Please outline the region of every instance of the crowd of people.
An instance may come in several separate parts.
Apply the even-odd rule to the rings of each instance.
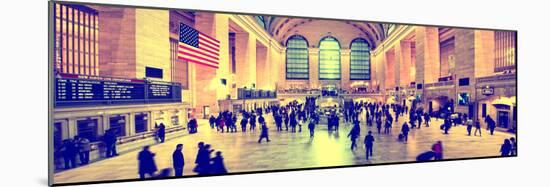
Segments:
[[[82,165],[86,165],[90,163],[90,152],[92,148],[91,141],[87,138],[77,135],[72,138],[64,139],[61,144],[54,152],[54,157],[57,158],[61,157],[63,161],[63,169],[69,169],[77,167]],[[102,137],[105,153],[105,158],[109,158],[111,157],[118,156],[116,149],[117,138],[117,134],[115,129],[107,129]],[[61,164],[55,164],[59,166]]]
[[[517,154],[517,142],[515,138],[513,137],[512,137],[508,139],[505,139],[503,144],[501,146],[500,150],[501,156],[505,157],[510,156],[516,156]]]
[[[347,136],[351,142],[350,149],[354,151],[359,150],[357,142],[361,137],[361,124],[364,124],[367,134],[364,135],[363,141],[366,160],[372,159],[376,140],[374,134],[381,136],[396,137],[395,141],[405,143],[409,142],[409,135],[411,131],[417,131],[424,127],[429,129],[433,116],[419,107],[396,104],[386,104],[379,102],[352,102],[344,104],[340,110],[333,110],[327,114],[320,111],[316,103],[317,97],[307,97],[305,102],[294,101],[284,105],[272,105],[268,107],[237,111],[223,111],[208,118],[208,122],[212,130],[219,133],[229,133],[246,132],[255,133],[257,124],[259,128],[259,138],[257,142],[261,144],[264,140],[270,143],[269,128],[266,122],[266,116],[271,115],[276,129],[276,133],[286,132],[293,133],[301,133],[304,127],[308,129],[311,141],[315,136],[315,130],[322,117],[326,118],[328,132],[338,132],[341,121],[347,125],[352,125]],[[222,152],[211,149],[211,145],[200,142],[198,148],[193,171],[199,175],[215,175],[228,173],[223,160]],[[63,156],[66,170],[77,166],[75,156],[79,155],[81,165],[89,164],[90,141],[85,138],[75,136],[74,139],[65,139],[59,151]],[[481,135],[481,127],[479,119],[474,120],[466,114],[455,113],[436,117],[442,118],[443,123],[440,127],[443,134],[449,134],[452,127],[465,124],[468,137],[475,126],[474,136]],[[155,154],[149,150],[149,146],[145,146],[138,155],[139,165],[139,175],[142,179],[147,177],[151,178],[169,176],[170,170],[165,169],[158,171],[155,162]],[[443,141],[436,141],[429,150],[418,155],[416,161],[443,160]],[[104,157],[112,157],[118,155],[116,150],[117,134],[112,128],[105,132],[103,139],[106,151]],[[172,156],[174,176],[183,176],[184,166],[183,144],[178,144]],[[515,138],[505,139],[501,147],[500,152],[502,156],[511,156],[517,154],[517,143]],[[159,144],[165,142],[166,127],[161,123],[155,124],[154,135]],[[198,121],[192,117],[187,125],[190,134],[198,133]],[[485,119],[488,132],[492,135],[495,129],[496,122],[488,115]],[[394,126],[401,127],[397,134],[391,132]]]
[[[84,137],[74,136],[74,139],[65,139],[61,145],[56,152],[60,153],[63,158],[64,169],[69,169],[74,168],[78,166],[77,161],[77,156],[79,157],[80,165],[85,165],[89,163],[90,159],[89,157],[91,148],[90,141]]]
[[[144,146],[142,150],[138,154],[138,172],[140,179],[151,178],[159,178],[172,176],[172,170],[173,168],[174,176],[179,177],[184,175],[185,159],[183,152],[183,144],[177,144],[172,156],[172,163],[173,167],[163,169],[157,174],[158,170],[155,159],[156,154],[150,151],[150,146]],[[203,142],[199,142],[197,154],[195,161],[195,166],[192,171],[200,175],[216,175],[225,174],[228,172],[225,166],[223,157],[221,151],[216,151],[212,149],[210,144],[206,144]],[[215,156],[211,157],[213,152],[215,152]]]

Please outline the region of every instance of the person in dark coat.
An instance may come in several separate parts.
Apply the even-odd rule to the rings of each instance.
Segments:
[[[282,131],[282,118],[280,114],[276,114],[275,112],[274,117],[275,122],[277,130],[278,131]]]
[[[473,127],[473,121],[470,119],[466,120],[466,121],[468,136],[471,136],[471,132]]]
[[[446,118],[443,125],[445,126],[443,126],[444,132],[444,134],[448,134],[448,132],[452,126],[452,123],[450,118],[448,118],[450,117]]]
[[[199,174],[197,175],[206,175],[210,173],[210,159],[211,161],[210,154],[215,150],[210,150],[210,145],[208,144],[204,144],[204,142],[199,142],[198,147],[199,148],[195,162],[196,166],[193,171],[197,173]]]
[[[160,139],[160,143],[164,143],[165,139],[165,125],[162,123],[160,123],[158,131],[158,138]]]
[[[403,123],[401,130],[403,137],[404,142],[407,142],[408,138],[408,134],[410,129],[407,123],[405,123],[407,122]]]
[[[373,136],[371,131],[368,131],[368,133],[365,137],[364,141],[366,153],[366,160],[368,160],[370,155],[372,158],[373,152],[373,144],[375,140]]]
[[[292,111],[290,115],[290,119],[289,120],[291,121],[289,121],[291,129],[291,132],[296,132],[296,126],[297,124],[296,115],[294,111]]]
[[[385,124],[384,125],[384,134],[389,134],[392,132],[390,131],[391,125],[391,120],[386,120]]]
[[[173,167],[175,172],[175,176],[183,176],[183,171],[185,162],[184,161],[184,156],[182,152],[183,146],[183,144],[179,144],[176,146],[176,150],[174,151],[172,156],[173,160]]]
[[[216,119],[212,114],[209,119],[209,123],[211,127],[211,129],[213,129],[216,121]]]
[[[63,157],[64,161],[64,165],[65,169],[68,169],[76,167],[76,160],[77,148],[73,140],[71,139],[67,139],[63,140],[63,143],[60,149],[61,154]]]
[[[309,121],[308,128],[310,132],[310,138],[313,138],[314,136],[315,127],[315,123],[313,119],[312,119]]]
[[[285,111],[283,114],[285,126],[285,131],[288,131],[289,120],[290,120],[288,115]]]
[[[109,129],[105,132],[104,137],[104,141],[106,148],[106,156],[107,158],[111,157],[116,156],[118,155],[116,149],[116,143],[117,139],[116,134],[115,134],[113,129]]]
[[[220,130],[224,130],[219,128],[222,126],[221,125],[221,121],[222,119],[221,114],[220,112],[216,118],[215,123],[216,128],[219,133]]]
[[[246,128],[247,128],[246,126],[248,122],[248,120],[244,115],[243,118],[241,120],[240,125],[241,123],[241,128],[242,132],[246,132]]]
[[[489,116],[488,115],[485,119],[485,121],[487,125],[487,127],[491,135],[495,134],[494,133],[494,131],[496,127],[496,122]]]
[[[376,127],[379,135],[381,132],[382,126],[382,122],[380,118],[377,118],[376,121]]]
[[[250,127],[250,131],[254,131],[256,126],[256,117],[253,113],[250,117],[249,121]]]
[[[505,139],[504,142],[504,144],[502,144],[500,149],[501,155],[501,156],[506,157],[506,156],[510,156],[510,155],[512,148],[512,144],[511,144],[509,139]]]
[[[359,136],[360,131],[359,126],[360,125],[354,125],[354,126],[351,130],[347,136],[348,137],[349,137],[352,143],[351,142],[351,147],[349,148],[353,151],[356,147],[357,149],[357,146],[356,141]]]
[[[262,139],[265,139],[263,138],[267,139],[267,142],[270,142],[268,134],[268,127],[264,124],[263,126],[262,124],[261,130],[260,139],[259,137],[258,143],[261,143]]]
[[[418,124],[417,128],[420,129],[422,124],[422,116],[420,110],[417,114],[416,121],[417,119]]]
[[[200,167],[202,162],[202,160],[201,160],[203,156],[202,156],[204,153],[204,142],[199,142],[198,145],[198,149],[195,161],[196,166],[195,167],[193,170],[195,172],[200,173],[201,169]]]
[[[510,140],[512,146],[510,154],[512,156],[516,156],[517,154],[517,143],[515,138],[513,137],[511,137]]]
[[[428,126],[429,128],[429,124],[431,120],[431,119],[430,115],[428,113],[424,113],[424,120],[427,128]]]
[[[476,128],[474,132],[474,136],[478,135],[477,134],[478,131],[480,135],[481,138],[481,126],[478,118],[475,122],[475,128]]]
[[[83,165],[85,165],[89,163],[89,156],[91,149],[90,141],[87,138],[76,136],[74,138],[75,142],[76,147],[77,146],[78,155],[79,153],[80,163]]]
[[[212,157],[212,164],[210,167],[211,169],[210,174],[216,175],[225,174],[227,173],[227,170],[224,164],[223,158],[220,151],[218,151],[217,150],[216,155],[213,159]]]
[[[149,146],[144,146],[142,151],[139,152],[138,157],[139,165],[139,169],[138,174],[139,172],[140,179],[145,179],[145,174],[147,174],[151,177],[153,177],[155,172],[158,170],[154,159],[155,154],[149,151]]]

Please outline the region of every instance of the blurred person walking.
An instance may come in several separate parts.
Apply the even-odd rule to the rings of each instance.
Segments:
[[[141,179],[145,179],[145,174],[147,174],[151,177],[153,177],[155,172],[158,170],[154,159],[155,154],[150,151],[149,150],[149,146],[144,146],[142,151],[140,151],[138,155],[139,167],[138,165],[139,171],[138,171],[140,178]]]

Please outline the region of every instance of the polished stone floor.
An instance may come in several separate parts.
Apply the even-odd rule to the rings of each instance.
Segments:
[[[414,161],[417,155],[431,149],[432,144],[439,140],[443,142],[445,159],[495,156],[499,155],[500,146],[505,138],[511,138],[513,134],[501,132],[496,132],[492,137],[483,129],[483,136],[467,136],[466,130],[464,126],[453,127],[448,135],[443,134],[439,127],[443,120],[432,120],[432,124],[429,128],[413,129],[409,134],[409,141],[405,143],[396,141],[401,127],[394,124],[391,135],[375,134],[375,127],[366,127],[363,120],[361,126],[361,135],[358,141],[359,148],[354,151],[350,150],[351,141],[346,137],[352,126],[342,124],[339,132],[328,133],[326,125],[317,125],[315,137],[310,140],[308,128],[304,126],[301,133],[277,132],[270,114],[267,118],[271,142],[257,143],[259,132],[241,132],[233,133],[219,133],[209,127],[206,120],[200,120],[199,133],[187,135],[151,147],[151,151],[156,153],[155,161],[159,169],[170,168],[172,164],[171,155],[176,145],[180,143],[184,144],[184,150],[185,162],[184,175],[196,175],[192,171],[197,151],[197,143],[201,141],[212,145],[214,150],[223,152],[226,167],[229,172],[263,171],[268,170],[333,166],[356,165],[410,161]],[[73,169],[54,173],[54,183],[67,183],[138,178],[137,169],[138,165],[137,156],[139,149],[113,158],[103,160]],[[375,139],[373,158],[365,161],[365,150],[362,143],[368,129],[373,131]],[[403,122],[404,118],[400,116],[399,125]]]

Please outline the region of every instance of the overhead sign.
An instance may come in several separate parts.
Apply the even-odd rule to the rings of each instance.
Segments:
[[[493,95],[494,93],[494,88],[492,87],[486,87],[482,88],[482,94],[485,95]]]

